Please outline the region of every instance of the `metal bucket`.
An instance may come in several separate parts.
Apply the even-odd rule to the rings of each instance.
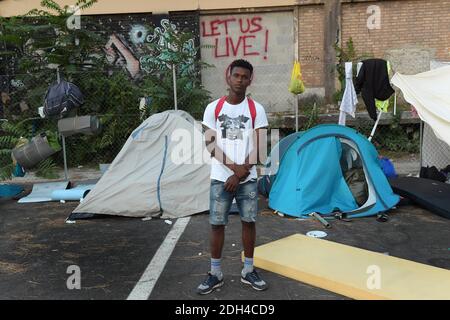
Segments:
[[[58,151],[53,149],[49,144],[45,133],[41,133],[41,134],[35,137],[28,143],[20,147],[16,148],[12,150],[13,155],[17,162],[24,168],[29,169],[33,167],[41,161],[46,159]]]
[[[101,131],[101,127],[99,119],[97,116],[76,116],[78,117],[65,118],[58,120],[58,130],[60,134],[66,137],[79,133],[84,134],[93,135],[97,134]]]

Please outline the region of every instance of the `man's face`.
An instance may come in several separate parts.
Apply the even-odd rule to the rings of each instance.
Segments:
[[[251,75],[250,70],[240,67],[234,67],[231,71],[231,75],[228,76],[228,80],[231,91],[239,95],[245,94],[247,88],[250,84],[251,80]]]

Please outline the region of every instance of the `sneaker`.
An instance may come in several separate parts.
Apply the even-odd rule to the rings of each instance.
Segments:
[[[223,279],[219,280],[217,276],[213,275],[209,272],[208,271],[208,276],[203,283],[199,285],[197,289],[197,293],[203,295],[211,293],[215,289],[220,287],[224,284]]]
[[[241,281],[242,283],[251,285],[255,290],[261,291],[265,290],[269,287],[268,286],[264,280],[263,281],[254,269],[253,271],[246,274],[245,277],[241,277]]]

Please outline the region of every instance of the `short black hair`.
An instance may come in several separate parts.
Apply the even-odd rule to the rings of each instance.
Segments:
[[[250,71],[250,75],[254,74],[253,73],[253,67],[251,64],[251,63],[246,60],[242,59],[237,59],[239,60],[235,60],[230,64],[229,69],[230,74],[231,74],[234,67],[239,67],[244,68]]]

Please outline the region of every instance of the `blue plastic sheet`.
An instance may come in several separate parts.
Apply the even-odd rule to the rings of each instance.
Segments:
[[[79,200],[84,198],[94,186],[95,185],[84,185],[82,186],[78,186],[72,189],[58,190],[53,191],[51,195],[52,200],[55,201],[65,200],[70,201],[79,201]]]

